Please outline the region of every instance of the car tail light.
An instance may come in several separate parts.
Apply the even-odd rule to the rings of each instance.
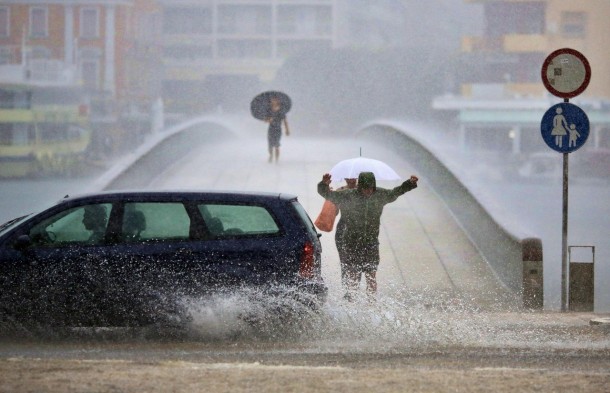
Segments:
[[[314,254],[314,245],[310,242],[306,242],[304,245],[300,263],[299,274],[302,278],[311,279],[314,275],[314,263],[315,259]]]

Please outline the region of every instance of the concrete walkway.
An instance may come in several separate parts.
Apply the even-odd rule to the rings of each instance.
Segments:
[[[380,238],[381,262],[378,274],[379,294],[391,296],[409,292],[425,293],[443,297],[448,302],[464,301],[477,308],[503,310],[514,307],[518,303],[499,281],[444,205],[424,179],[420,177],[419,187],[384,208]],[[201,146],[187,156],[179,157],[147,187],[155,189],[200,189],[274,191],[295,194],[314,220],[321,208],[324,199],[317,194],[316,187],[322,176],[338,161],[360,155],[385,161],[404,179],[415,173],[407,159],[400,157],[378,145],[358,140],[317,139],[295,136],[283,137],[280,163],[269,163],[267,159],[266,133],[263,126],[258,139],[241,139]],[[323,273],[332,295],[341,296],[340,272],[333,232],[322,234],[323,254]],[[399,185],[398,181],[380,181],[377,186],[389,188]],[[333,181],[332,187],[344,185]]]

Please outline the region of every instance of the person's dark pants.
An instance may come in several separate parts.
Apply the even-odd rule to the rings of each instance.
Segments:
[[[336,227],[335,236],[335,244],[338,252],[340,264],[341,272],[341,282],[344,287],[347,287],[346,268],[344,265],[349,257],[346,251],[347,248],[345,244],[343,238],[343,234],[346,227],[340,219]]]
[[[367,276],[367,290],[374,293],[376,290],[376,284],[374,281],[377,269],[379,265],[380,258],[379,253],[379,242],[363,244],[359,243],[350,244],[343,242],[338,247],[340,257],[342,277],[342,281],[346,288],[351,291],[356,290],[360,282],[362,272]],[[369,278],[373,280],[373,285],[369,282]]]

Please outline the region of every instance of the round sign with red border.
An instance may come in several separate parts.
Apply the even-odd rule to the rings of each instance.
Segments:
[[[545,60],[542,67],[541,74],[544,85],[549,92],[554,95],[563,98],[572,98],[582,93],[587,87],[590,81],[591,75],[591,68],[588,61],[582,53],[570,48],[563,48],[552,52]]]

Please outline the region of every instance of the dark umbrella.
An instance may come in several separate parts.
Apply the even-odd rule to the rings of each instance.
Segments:
[[[285,115],[291,108],[291,99],[287,94],[277,91],[267,91],[256,96],[251,102],[251,112],[254,117],[260,120],[264,120],[271,117],[271,99],[276,98],[280,101],[280,114]]]

